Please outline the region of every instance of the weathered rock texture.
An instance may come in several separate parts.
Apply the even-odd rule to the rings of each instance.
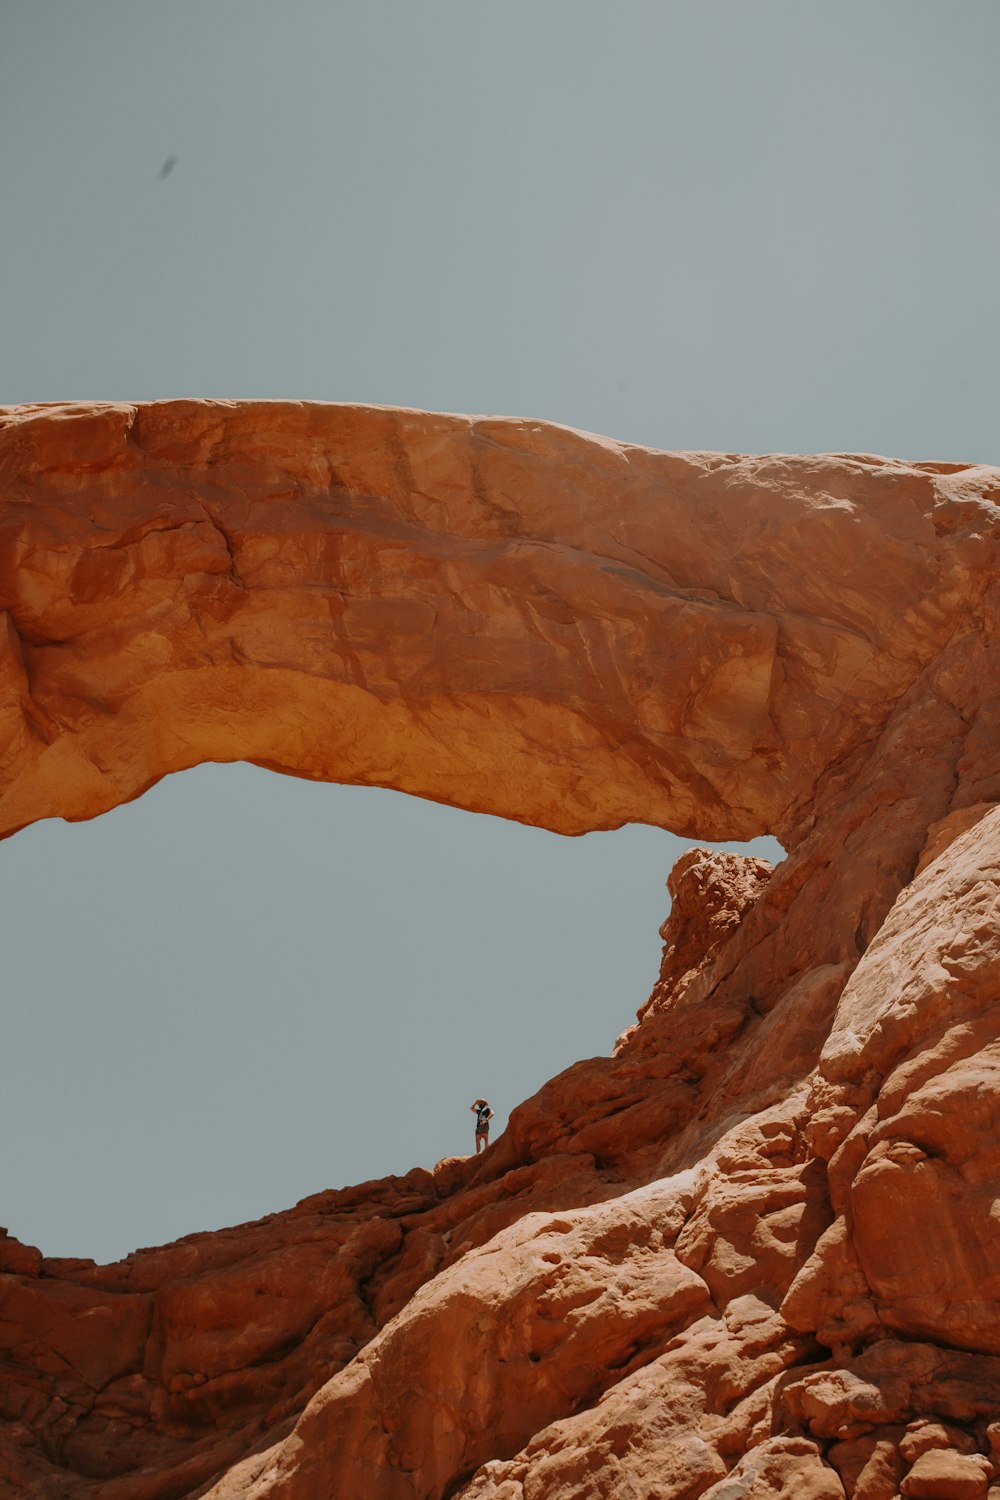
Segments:
[[[985,1495],[1000,1472],[1000,1142],[1000,794],[997,552],[1000,470],[839,455],[808,458],[654,453],[540,424],[310,405],[173,402],[147,407],[18,408],[2,414],[3,829],[43,816],[89,817],[197,760],[243,758],[315,778],[376,782],[571,832],[641,818],[705,839],[776,832],[790,853],[779,868],[693,849],[673,872],[662,970],[649,1002],[612,1057],[576,1064],[522,1105],[486,1154],[310,1200],[262,1222],[139,1253],[113,1267],[54,1260],[0,1237],[0,1492],[43,1500],[420,1500],[731,1499]]]

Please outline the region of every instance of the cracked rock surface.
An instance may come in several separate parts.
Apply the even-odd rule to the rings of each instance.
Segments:
[[[521,1499],[986,1496],[1000,1473],[1000,1288],[996,1251],[1000,1100],[1000,799],[997,553],[1000,470],[855,456],[661,454],[534,422],[308,404],[193,402],[0,410],[0,819],[7,834],[41,816],[91,817],[200,759],[245,759],[318,779],[374,782],[573,833],[636,818],[713,841],[775,832],[789,852],[781,866],[693,848],[674,868],[662,968],[649,1001],[612,1055],[575,1064],[521,1105],[486,1154],[311,1198],[269,1219],[137,1253],[114,1266],[53,1259],[0,1235],[0,1492],[43,1500]]]

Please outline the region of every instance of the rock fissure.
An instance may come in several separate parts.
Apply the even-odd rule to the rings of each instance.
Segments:
[[[233,535],[220,521],[217,516],[213,515],[203,500],[201,506],[207,522],[222,540],[229,558],[229,566],[228,575],[231,581],[242,589],[246,589],[247,585],[240,573]]]

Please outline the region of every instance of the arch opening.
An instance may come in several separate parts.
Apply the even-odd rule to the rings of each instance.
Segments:
[[[470,1100],[482,1093],[495,1104],[495,1139],[512,1108],[579,1057],[606,1054],[649,993],[659,964],[658,928],[668,910],[665,876],[686,842],[642,825],[572,839],[373,788],[318,785],[243,765],[207,765],[163,781],[146,796],[90,823],[43,822],[7,841],[0,852],[0,888],[8,918],[9,1039],[2,1090],[6,1138],[24,1143],[9,1162],[5,1217],[13,1233],[52,1254],[114,1260],[138,1247],[280,1211],[310,1193],[424,1166],[472,1147]]]

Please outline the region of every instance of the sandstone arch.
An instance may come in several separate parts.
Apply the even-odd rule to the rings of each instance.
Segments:
[[[309,403],[177,401],[8,408],[0,412],[1,830],[8,833],[42,816],[90,817],[140,793],[162,775],[203,761],[245,759],[315,779],[372,782],[574,833],[636,819],[704,838],[748,838],[769,830],[793,842],[824,771],[873,734],[982,594],[985,540],[975,522],[997,477],[989,470],[868,458],[663,454],[536,422]]]
[[[197,760],[247,758],[304,776],[380,783],[571,832],[636,818],[719,839],[775,831],[790,853],[774,874],[691,854],[677,866],[660,983],[614,1056],[576,1064],[522,1105],[489,1155],[313,1198],[264,1221],[137,1254],[115,1267],[49,1260],[0,1234],[0,1480],[37,1500],[314,1500],[319,1492],[392,1500],[555,1500],[657,1491],[666,1500],[773,1494],[929,1493],[935,1483],[981,1495],[999,1469],[1000,1339],[994,1245],[1000,920],[997,555],[1000,469],[850,456],[663,455],[536,423],[290,403],[172,402],[12,409],[1,414],[3,832],[44,816],[90,817]]]

